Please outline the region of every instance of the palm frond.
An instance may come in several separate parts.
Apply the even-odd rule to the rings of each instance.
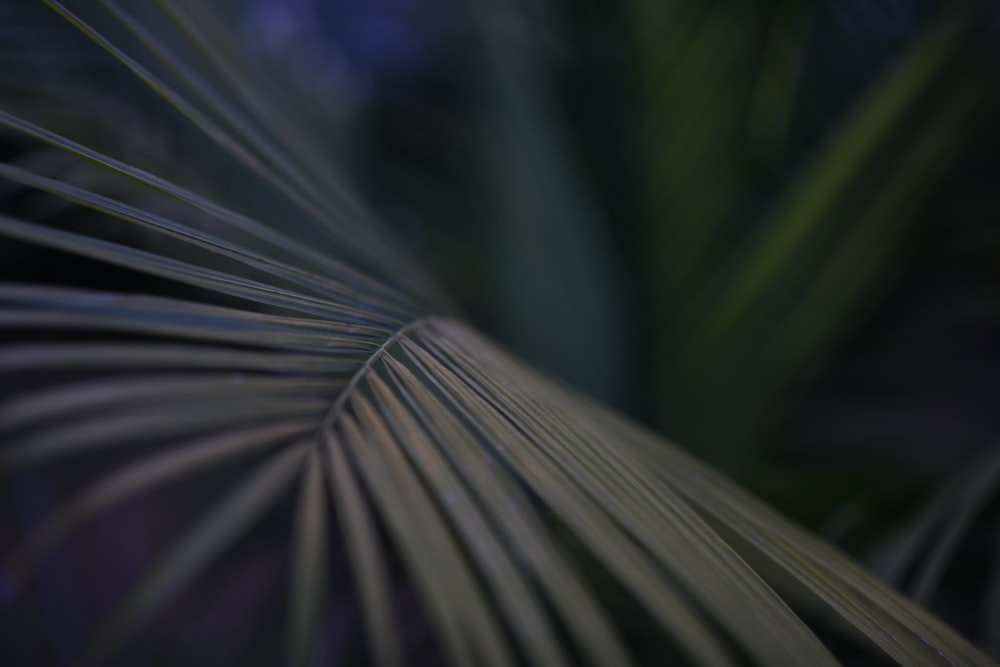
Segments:
[[[953,163],[958,148],[975,138],[973,119],[985,112],[985,72],[977,66],[960,67],[979,15],[965,7],[943,12],[917,35],[854,104],[803,160],[778,143],[761,155],[761,143],[790,132],[789,103],[804,73],[791,67],[805,59],[774,55],[771,49],[805,49],[817,28],[809,26],[808,13],[823,3],[702,3],[681,1],[635,4],[635,29],[642,50],[649,123],[648,244],[644,248],[657,325],[668,332],[660,340],[657,394],[665,405],[661,423],[696,441],[717,464],[737,466],[741,454],[759,444],[784,400],[860,314],[868,311],[926,229],[918,209],[930,196],[929,184]],[[709,406],[726,404],[730,420],[701,420]],[[756,58],[765,63],[777,57],[786,67],[767,68],[752,77]],[[771,19],[761,22],[759,6],[769,7]]]
[[[875,568],[887,580],[900,585],[910,570],[915,569],[912,585],[907,587],[915,599],[925,603],[929,602],[950,562],[954,560],[956,549],[974,521],[1000,489],[1000,455],[994,450],[989,450],[952,476],[945,485],[916,512],[897,535],[888,541],[876,558]]]
[[[837,641],[856,643],[906,665],[990,665],[995,663],[948,628],[682,451],[531,370],[458,320],[425,271],[328,170],[311,170],[321,156],[294,147],[310,142],[282,114],[224,44],[204,35],[225,32],[199,20],[198,2],[161,3],[180,30],[168,46],[150,26],[111,2],[100,3],[172,74],[171,84],[83,17],[52,0],[48,3],[170,103],[281,202],[281,215],[221,196],[195,193],[3,111],[2,124],[96,169],[130,179],[117,197],[31,167],[31,161],[0,166],[0,175],[19,187],[67,202],[82,217],[69,227],[15,213],[0,214],[0,233],[8,239],[121,269],[121,289],[112,293],[79,285],[0,285],[0,367],[7,379],[0,393],[0,473],[15,478],[33,471],[65,471],[71,464],[113,468],[91,480],[30,529],[8,556],[3,573],[20,585],[12,608],[27,604],[29,578],[49,552],[81,526],[142,493],[190,490],[199,478],[218,488],[218,496],[186,505],[191,521],[135,579],[97,628],[82,655],[84,665],[111,662],[142,625],[256,532],[281,541],[268,518],[291,516],[283,650],[287,664],[310,665],[329,619],[331,581],[345,578],[332,555],[342,550],[374,665],[406,664],[409,648],[395,594],[401,579],[415,589],[445,660],[454,665],[630,665],[638,660],[617,614],[616,592],[655,629],[666,650],[675,645],[695,665],[836,665]],[[82,216],[89,216],[152,236],[115,236]],[[140,206],[132,193],[169,198],[182,207]],[[159,290],[131,290],[134,276],[155,276]],[[199,72],[212,68],[225,85],[215,88]]]

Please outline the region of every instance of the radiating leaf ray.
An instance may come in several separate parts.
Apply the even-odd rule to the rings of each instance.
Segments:
[[[407,390],[407,399],[433,435],[433,442],[453,459],[472,489],[479,493],[483,506],[499,525],[525,565],[534,572],[539,586],[546,590],[549,601],[562,617],[578,645],[585,648],[594,665],[626,665],[631,663],[614,630],[588,590],[573,573],[574,568],[566,555],[553,544],[545,527],[516,483],[484,445],[472,446],[480,439],[460,423],[431,392],[431,386],[445,392],[438,380],[412,352],[406,351],[408,360],[420,371],[427,387],[399,361],[390,356],[385,359]]]
[[[92,314],[88,312],[68,312],[32,310],[20,310],[0,308],[0,329],[10,331],[99,331],[106,334],[124,333],[163,336],[178,340],[190,340],[206,343],[219,343],[275,350],[283,350],[305,354],[323,355],[326,362],[355,360],[376,346],[365,342],[360,336],[355,340],[318,334],[277,331],[254,327],[235,328],[181,323],[176,320],[162,323],[151,318],[145,319],[121,311],[111,314]]]
[[[394,432],[401,446],[409,455],[414,465],[437,496],[442,513],[447,515],[478,564],[484,578],[490,583],[493,598],[527,656],[535,664],[558,666],[567,664],[541,602],[510,558],[507,548],[499,540],[475,501],[437,453],[426,434],[390,388],[375,372],[366,378],[374,393],[376,406]]]
[[[412,506],[406,502],[413,499],[413,492],[405,496],[388,473],[386,462],[372,450],[371,437],[364,432],[351,414],[344,413],[338,420],[339,434],[334,443],[343,446],[356,462],[358,474],[371,495],[373,508],[383,520],[390,534],[394,535],[399,547],[400,556],[410,569],[414,582],[423,600],[426,610],[437,630],[444,649],[451,662],[456,665],[473,664],[474,654],[462,620],[455,608],[466,593],[459,589],[454,579],[449,577],[443,579],[437,576],[445,562],[435,553],[434,544],[412,515]]]
[[[959,542],[969,528],[979,512],[983,510],[987,503],[1000,492],[1000,454],[994,450],[980,457],[957,478],[958,497],[953,500],[952,511],[947,512],[947,525],[934,542],[930,552],[919,569],[912,587],[914,599],[928,604]]]
[[[13,344],[0,349],[0,365],[12,372],[51,369],[102,369],[112,366],[120,369],[151,370],[162,368],[202,369],[307,374],[345,372],[353,371],[357,365],[335,357],[331,359],[318,354],[299,354],[235,350],[217,346],[173,343],[128,343],[116,344],[90,343]]]
[[[403,322],[396,319],[346,305],[306,296],[211,269],[106,241],[0,215],[0,233],[5,236],[101,261],[259,303],[336,320],[354,318],[366,324],[380,322],[388,327],[387,333]]]
[[[555,391],[537,376],[522,369],[508,358],[483,345],[479,339],[455,327],[448,327],[447,338],[475,351],[475,368],[492,370],[496,378],[505,377],[505,386],[524,389],[581,417],[601,434],[604,442],[617,442],[619,446],[615,451],[634,459],[637,464],[681,493],[685,500],[728,534],[738,535],[778,566],[778,572],[805,586],[838,614],[902,664],[992,664],[990,660],[932,617],[888,589],[829,548],[804,534],[761,504],[723,480],[721,476],[654,436],[649,435],[588,401]]]
[[[219,374],[149,374],[136,378],[105,378],[57,386],[15,397],[0,406],[0,428],[10,430],[46,420],[56,421],[88,411],[112,408],[141,408],[144,403],[159,403],[182,400],[218,400],[227,402],[238,400],[262,401],[272,399],[285,400],[297,397],[327,397],[343,383],[324,378],[293,378],[266,376],[255,376],[241,373]]]
[[[188,100],[155,76],[146,68],[115,45],[99,32],[56,0],[42,0],[65,19],[112,55],[135,75],[180,112],[192,123],[236,159],[288,198],[289,202],[325,226],[338,241],[355,250],[360,257],[400,277],[413,276],[407,262],[399,261],[395,248],[385,244],[384,239],[374,240],[364,227],[348,226],[344,218],[337,219],[325,212],[322,207],[309,197],[303,196],[296,186],[296,182],[287,175],[278,173],[261,161],[257,155],[200,111]],[[395,260],[388,263],[380,262],[387,254]]]
[[[358,307],[360,301],[365,307],[396,317],[401,321],[414,318],[415,312],[366,293],[354,293],[349,285],[274,260],[244,247],[181,223],[72,185],[34,174],[15,166],[0,164],[0,176],[54,195],[65,200],[166,235],[218,255],[230,258],[244,265],[273,276],[310,291],[315,295]]]
[[[197,99],[234,133],[231,140],[232,144],[247,148],[269,165],[288,187],[296,190],[316,206],[328,209],[341,208],[315,185],[310,173],[291,162],[279,143],[272,141],[266,134],[263,127],[251,121],[232,105],[207,81],[200,76],[161,40],[119,5],[111,0],[99,0],[100,4],[126,28],[152,55],[169,69]],[[162,89],[167,99],[180,101],[185,99],[182,95],[173,91],[162,82],[149,75],[147,83],[156,90]],[[211,124],[208,118],[199,115],[191,119],[196,125]],[[126,62],[123,52],[115,52],[116,56],[128,66],[139,66],[136,61]],[[194,103],[186,102],[180,109],[184,114],[195,108]],[[354,217],[340,216],[338,227]],[[361,230],[366,236],[369,230]]]
[[[217,21],[201,3],[172,2],[167,0],[157,0],[156,4],[203,56],[206,66],[210,65],[234,93],[238,104],[256,116],[261,128],[270,130],[278,143],[288,145],[291,153],[304,161],[306,169],[316,173],[322,187],[335,191],[337,198],[348,206],[349,212],[364,216],[366,224],[371,216],[366,216],[363,205],[356,200],[356,195],[348,188],[331,163],[331,156],[324,154],[303,130],[304,123],[301,118],[291,116],[296,110],[286,103],[280,110],[274,104],[282,99],[280,91],[266,88],[266,83],[253,76],[254,72],[242,66],[243,56],[225,31],[220,28]],[[311,125],[306,131],[315,129]]]
[[[783,577],[796,581],[814,593],[821,601],[901,664],[994,664],[989,659],[918,607],[890,590],[833,550],[805,533],[723,479],[716,473],[672,447],[666,447],[655,437],[640,433],[633,427],[626,427],[616,418],[596,408],[591,415],[610,424],[609,428],[625,441],[636,443],[635,453],[660,477],[677,490],[696,508],[728,531],[744,539],[777,566]]]
[[[509,643],[505,640],[496,616],[476,580],[471,566],[456,543],[448,526],[436,508],[432,499],[423,486],[411,464],[407,461],[384,416],[362,394],[356,394],[351,402],[351,406],[357,417],[359,425],[367,431],[370,448],[366,459],[371,463],[373,454],[380,454],[381,464],[372,468],[384,470],[392,484],[401,492],[400,500],[409,506],[414,528],[425,534],[435,569],[447,572],[453,582],[448,604],[463,630],[474,660],[478,664],[502,666],[515,664]],[[442,577],[435,576],[434,584],[440,586]]]
[[[87,667],[105,662],[136,627],[172,593],[198,576],[225,549],[266,512],[292,482],[306,453],[305,448],[299,445],[275,455],[250,475],[219,504],[207,512],[189,532],[180,539],[141,576],[110,616],[105,620],[85,654],[82,664]]]
[[[0,449],[0,473],[7,474],[24,466],[46,462],[70,455],[92,453],[96,450],[126,446],[137,446],[153,440],[189,436],[219,428],[229,428],[273,419],[314,418],[317,425],[325,404],[323,400],[298,398],[291,400],[240,401],[229,403],[206,405],[199,400],[179,401],[161,406],[154,405],[141,410],[98,413],[31,432]]]
[[[399,667],[403,662],[396,623],[392,613],[391,584],[373,518],[361,493],[355,473],[343,450],[345,446],[332,431],[324,430],[320,436],[329,472],[329,484],[332,504],[338,515],[347,547],[347,555],[357,582],[365,624],[365,631],[374,663],[379,667]]]
[[[150,88],[175,108],[196,127],[239,162],[258,175],[302,210],[327,225],[331,225],[334,229],[343,231],[343,221],[338,222],[323,214],[314,203],[309,201],[300,194],[286,175],[280,175],[263,163],[258,155],[233,137],[182,95],[177,92],[82,19],[56,0],[42,0],[66,20],[105,50]]]
[[[253,148],[256,153],[270,163],[277,172],[284,176],[288,187],[297,189],[301,195],[313,203],[318,211],[337,211],[338,215],[328,219],[338,225],[350,224],[353,232],[363,239],[381,244],[380,250],[397,254],[393,244],[386,242],[386,236],[375,233],[381,223],[364,215],[362,209],[353,201],[354,206],[330,197],[330,189],[325,190],[314,181],[310,170],[301,168],[288,158],[280,143],[270,140],[261,127],[252,123],[188,67],[157,38],[115,3],[110,0],[100,0],[102,4],[143,43],[145,47],[183,81],[186,86],[238,135],[236,142]],[[387,266],[382,253],[372,252],[382,266]],[[155,88],[163,86],[162,82],[151,84]],[[405,262],[394,266],[407,269]],[[364,217],[366,225],[357,224]]]
[[[556,465],[537,450],[537,446],[491,405],[490,399],[477,392],[458,367],[442,364],[421,348],[404,340],[404,346],[433,369],[458,409],[462,410],[499,455],[506,461],[559,518],[569,526],[594,554],[662,624],[700,665],[731,665],[735,664],[709,630],[696,610],[677,588],[673,579],[662,576],[654,564],[611,519],[605,510]]]
[[[0,302],[54,312],[86,312],[129,319],[133,321],[173,327],[175,331],[199,323],[209,327],[253,331],[261,341],[269,342],[274,335],[302,335],[307,340],[314,336],[333,345],[372,350],[384,341],[386,335],[382,329],[352,322],[345,323],[324,319],[311,319],[263,313],[156,296],[37,285],[0,283]]]
[[[515,423],[534,442],[550,448],[549,456],[583,487],[603,501],[606,510],[637,542],[641,543],[688,589],[688,593],[702,604],[763,664],[786,661],[794,657],[808,659],[811,664],[837,664],[817,640],[743,561],[676,496],[651,484],[638,467],[631,466],[612,449],[577,432],[557,413],[544,414],[544,404],[533,403],[532,397],[498,380],[502,375],[492,375],[465,363],[473,383],[483,387],[482,393],[501,402],[500,411]],[[448,349],[450,341],[427,337],[443,350]]]
[[[97,516],[102,512],[134,495],[149,493],[158,487],[189,475],[198,474],[236,458],[250,454],[261,448],[285,442],[316,427],[312,421],[285,421],[260,424],[175,444],[162,452],[144,457],[113,472],[88,487],[64,503],[55,511],[35,526],[6,562],[6,568],[16,580],[22,581],[32,573],[40,559],[80,524]]]
[[[258,221],[236,212],[182,187],[82,145],[58,134],[35,125],[0,109],[0,126],[6,126],[31,137],[89,161],[103,168],[123,176],[203,212],[236,229],[286,252],[330,277],[340,277],[359,289],[363,289],[384,298],[401,298],[405,295],[418,301],[426,303],[428,298],[415,290],[420,283],[401,283],[390,286],[372,279],[356,267],[335,258]]]
[[[626,424],[597,407],[592,413],[613,422],[613,432],[626,441],[640,442],[635,450],[648,457],[643,460],[700,511],[747,541],[775,563],[786,576],[802,584],[891,656],[905,664],[992,664],[989,659],[919,607],[886,587],[828,546],[808,535],[758,501],[725,480],[718,474],[674,447],[664,447],[663,441]]]
[[[288,640],[287,659],[290,666],[308,666],[317,627],[322,616],[325,601],[327,597],[327,582],[326,569],[329,565],[327,557],[329,527],[324,496],[324,472],[318,447],[312,447],[302,463],[303,468],[295,517],[295,532],[292,545],[293,555],[288,607]]]
[[[984,638],[983,643],[985,649],[995,655],[1000,654],[1000,568],[994,568],[990,580],[986,584],[986,590],[982,624]],[[995,561],[1000,561],[1000,548],[994,548],[994,555]]]

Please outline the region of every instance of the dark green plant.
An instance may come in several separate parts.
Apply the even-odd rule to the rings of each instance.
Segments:
[[[135,633],[155,648],[168,643],[141,626],[246,544],[284,545],[288,559],[282,657],[276,658],[267,622],[248,629],[247,645],[265,647],[242,661],[308,664],[330,633],[333,603],[345,599],[360,614],[367,647],[338,657],[384,665],[420,662],[399,590],[413,589],[442,660],[450,664],[660,664],[664,655],[702,665],[831,665],[863,653],[908,665],[992,665],[992,660],[930,615],[672,444],[530,369],[470,328],[404,243],[357,200],[323,149],[321,128],[244,62],[229,30],[198,2],[161,1],[133,13],[108,0],[71,11],[53,0],[46,3],[111,54],[211,141],[190,140],[182,152],[201,161],[193,174],[168,159],[156,174],[7,111],[0,111],[1,124],[29,146],[0,167],[0,176],[17,187],[0,228],[10,242],[47,249],[48,280],[0,285],[0,363],[5,379],[0,407],[0,470],[15,488],[36,483],[39,470],[81,488],[42,520],[33,522],[7,557],[4,572],[14,590],[6,627],[30,628],[30,581],[42,558],[80,526],[135,498],[163,495],[189,523],[159,548],[88,641],[80,662],[96,665],[113,659]],[[21,637],[3,636],[11,651],[33,643]],[[70,272],[94,272],[98,266],[110,273],[74,279]],[[190,665],[199,655],[191,648],[177,661]],[[759,140],[774,136],[761,120]]]

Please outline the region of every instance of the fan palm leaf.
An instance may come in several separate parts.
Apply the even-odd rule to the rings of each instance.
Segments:
[[[217,194],[200,194],[7,112],[0,113],[0,125],[128,183],[123,195],[98,192],[64,176],[37,172],[30,160],[0,166],[0,175],[18,187],[61,200],[143,235],[118,238],[81,218],[67,227],[10,213],[0,216],[0,234],[10,239],[119,268],[124,276],[151,275],[183,296],[136,290],[12,283],[0,286],[0,366],[7,381],[0,406],[0,474],[11,477],[116,455],[127,461],[91,480],[30,529],[7,557],[4,573],[16,587],[15,609],[41,559],[77,528],[131,498],[200,478],[220,479],[220,496],[198,506],[188,528],[155,556],[100,625],[82,655],[83,664],[107,663],[148,618],[235,548],[246,534],[291,503],[285,662],[310,665],[330,602],[331,551],[343,549],[374,665],[410,663],[394,595],[398,566],[416,591],[446,662],[457,665],[629,665],[637,660],[614,613],[611,586],[624,592],[670,644],[698,665],[840,664],[822,637],[844,636],[905,665],[989,665],[994,663],[951,630],[666,441],[534,372],[459,320],[451,306],[400,242],[357,201],[295,122],[236,59],[223,31],[195,2],[157,3],[177,26],[169,41],[188,44],[182,56],[146,22],[110,2],[101,3],[147,51],[137,56],[56,1],[46,3],[101,46],[189,120],[278,203],[280,214]],[[147,56],[165,66],[163,78],[144,62]]]

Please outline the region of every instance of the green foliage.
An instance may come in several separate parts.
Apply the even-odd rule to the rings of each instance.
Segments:
[[[972,139],[985,107],[985,69],[965,56],[982,16],[963,7],[942,16],[914,39],[801,168],[782,176],[789,163],[790,106],[804,74],[787,63],[803,63],[812,3],[766,1],[745,3],[638,2],[635,23],[643,56],[649,149],[646,265],[656,326],[666,332],[654,354],[661,368],[654,376],[659,403],[667,407],[661,422],[719,464],[734,467],[759,443],[785,402],[858,317],[871,310],[928,225],[918,211],[934,191],[929,185],[950,167],[964,143]],[[725,412],[727,420],[704,419],[707,410]],[[763,214],[754,214],[763,192],[767,193]]]
[[[282,643],[263,621],[241,629],[266,649],[241,662],[310,665],[333,629],[330,614],[345,601],[362,619],[366,649],[345,648],[336,658],[390,665],[413,663],[416,648],[397,591],[411,587],[443,661],[455,665],[658,664],[671,649],[694,665],[834,665],[853,650],[906,665],[992,665],[992,660],[932,616],[672,444],[529,368],[457,318],[454,306],[402,240],[362,204],[320,145],[323,130],[241,60],[232,33],[198,2],[165,1],[128,11],[111,1],[70,9],[51,0],[46,3],[136,76],[208,140],[226,173],[193,179],[176,165],[156,174],[5,110],[0,123],[32,148],[0,169],[19,194],[31,193],[22,211],[0,214],[0,235],[45,252],[44,261],[110,270],[110,289],[57,273],[41,284],[13,281],[0,285],[0,367],[8,381],[0,398],[0,474],[31,485],[32,471],[57,475],[81,487],[28,529],[6,558],[5,572],[16,589],[7,627],[30,627],[32,576],[48,555],[89,522],[142,497],[168,497],[185,524],[163,544],[89,632],[82,664],[148,658],[170,639],[146,626],[187,591],[208,583],[226,558],[255,539],[286,552]],[[786,364],[762,397],[781,391],[802,359],[827,342],[829,329],[809,311],[819,301],[833,320],[856,305],[901,232],[891,214],[920,187],[973,105],[963,93],[951,97],[944,123],[918,135],[884,191],[851,209],[858,222],[847,231],[828,227],[844,194],[868,167],[869,149],[900,121],[913,95],[926,94],[959,34],[945,26],[900,67],[897,78],[857,113],[842,142],[832,146],[730,260],[682,350],[685,363],[730,369],[748,350],[725,342],[738,327],[756,348],[764,337],[754,322],[781,313],[780,335],[749,363]],[[572,279],[553,288],[573,318],[614,318],[609,295],[580,298],[581,289],[607,284],[588,271],[600,245],[544,109],[525,103],[528,77],[492,43],[497,104],[520,118],[494,146],[498,170],[533,145],[539,156],[525,180],[494,180],[499,213],[541,224],[504,227],[512,245],[544,249],[534,268],[563,247],[570,226],[589,240],[567,248]],[[748,124],[753,151],[780,143],[791,79],[762,74]],[[665,294],[683,294],[712,251],[722,218],[686,222],[703,231],[688,265],[671,263]],[[677,410],[715,390],[716,369],[704,376],[681,368],[694,398],[668,393]],[[727,40],[735,20],[717,14],[693,49]],[[32,640],[5,634],[3,647],[24,661]],[[613,382],[614,363],[594,361],[596,382]],[[790,297],[779,278],[797,270],[806,275]],[[719,139],[708,123],[687,150],[702,154],[697,142]],[[655,171],[671,187],[685,188],[668,165]],[[774,21],[799,26],[798,10],[785,8]],[[650,647],[639,648],[633,626],[649,626]],[[178,663],[205,659],[188,648]]]

